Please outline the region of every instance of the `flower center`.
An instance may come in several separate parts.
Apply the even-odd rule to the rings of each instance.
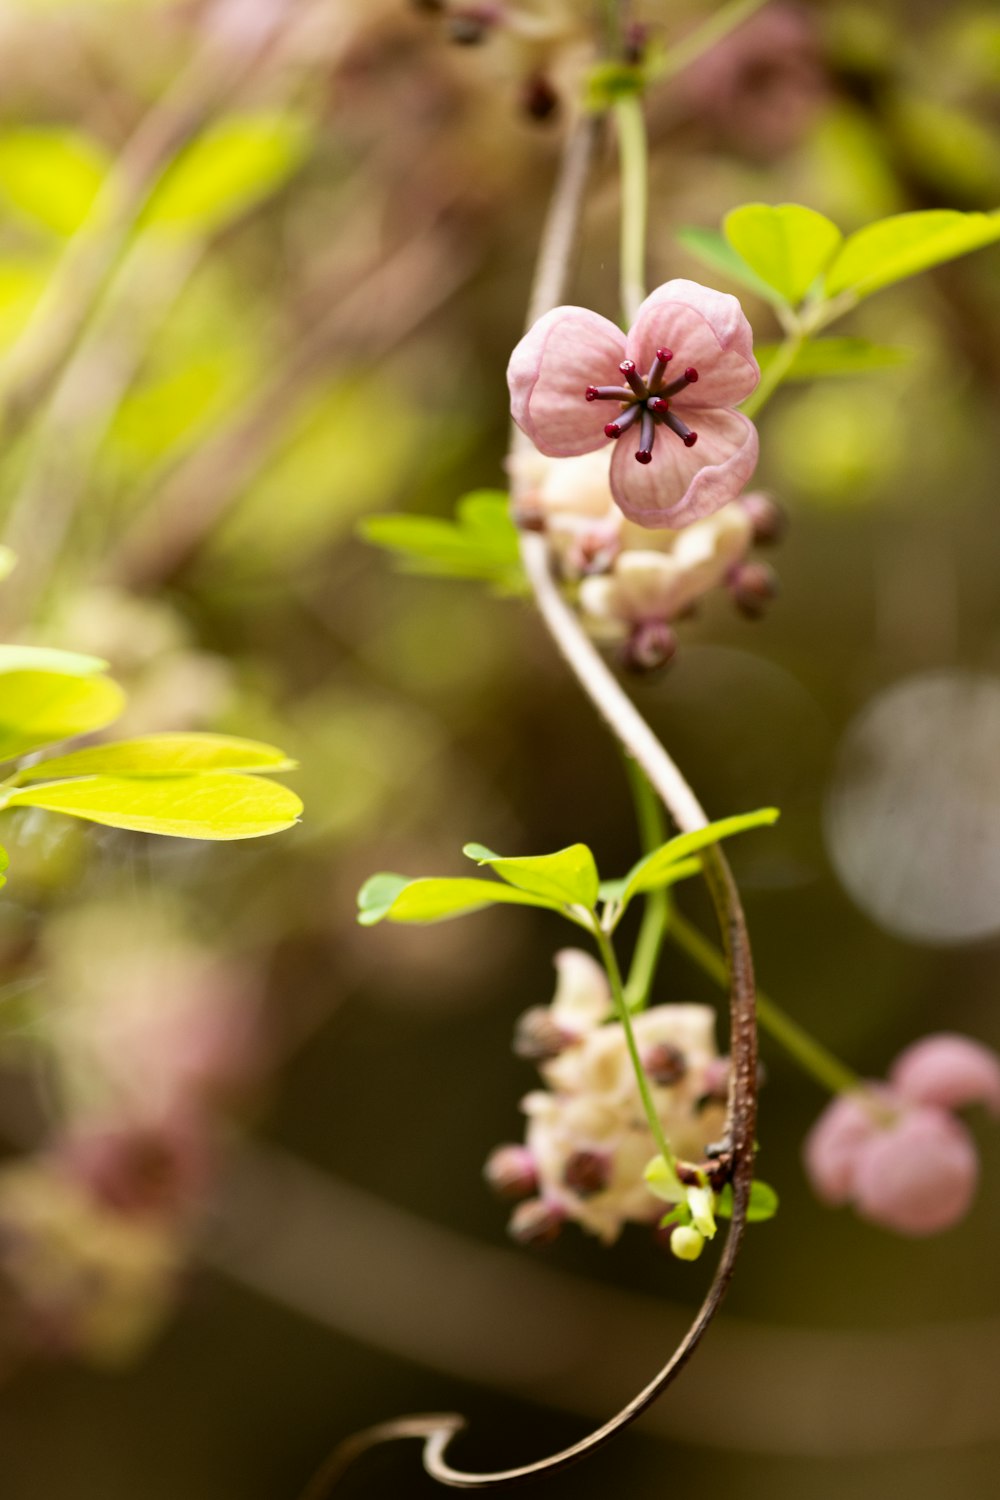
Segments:
[[[666,372],[673,355],[669,349],[657,349],[655,358],[645,379],[640,376],[633,360],[624,360],[619,367],[626,384],[622,386],[588,386],[584,394],[587,401],[615,401],[621,406],[620,415],[605,425],[605,436],[615,440],[637,423],[639,428],[639,445],[634,456],[638,462],[648,464],[651,460],[657,427],[663,425],[680,438],[686,447],[693,447],[697,440],[697,433],[688,428],[671,410],[671,398],[698,380],[698,370],[689,366],[680,377],[668,383],[664,383]]]

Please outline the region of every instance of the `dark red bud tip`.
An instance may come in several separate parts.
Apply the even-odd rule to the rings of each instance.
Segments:
[[[642,464],[650,464],[652,457],[652,451],[648,449],[640,449],[636,450],[635,457],[636,461]]]
[[[698,381],[699,377],[697,369],[693,367],[687,367],[684,372],[684,377],[688,383],[695,383]]]
[[[589,385],[585,391],[585,397],[588,402],[593,402],[599,398],[598,388],[593,385]]]
[[[604,430],[605,435],[610,439],[618,438],[621,434],[621,428],[614,422],[610,422],[605,425]]]
[[[636,368],[635,362],[630,360],[623,360],[619,366],[619,369],[623,376],[635,372]]]
[[[663,398],[655,398],[648,403],[648,409],[653,412],[659,414],[666,413],[670,408],[669,401]]]
[[[684,445],[689,448],[693,447],[697,442],[698,438],[698,434],[694,432],[689,432],[683,439]]]
[[[656,350],[656,358],[662,362],[667,363],[672,360],[673,354],[671,350],[662,348]]]

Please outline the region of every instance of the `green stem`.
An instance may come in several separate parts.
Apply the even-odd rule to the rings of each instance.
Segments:
[[[657,1149],[671,1168],[676,1168],[676,1159],[667,1140],[653,1100],[648,1079],[642,1064],[618,963],[611,940],[596,923],[593,930],[607,974],[618,1017],[622,1025],[644,1111]]]
[[[630,324],[646,294],[645,268],[648,207],[648,158],[645,123],[640,97],[633,94],[618,100],[614,106],[620,157],[621,208],[620,229],[620,295],[625,324]]]
[[[647,893],[641,924],[624,989],[627,1004],[631,1012],[641,1011],[646,1006],[665,937],[669,910],[667,892],[663,888]],[[624,756],[624,762],[634,802],[642,852],[647,855],[663,845],[668,835],[662,805],[638,764],[630,756]]]
[[[813,1037],[758,988],[756,1000],[757,1014],[761,1027],[795,1059],[801,1067],[825,1088],[835,1094],[855,1091],[863,1086],[860,1079],[844,1064]],[[670,916],[667,933],[682,951],[705,973],[724,988],[728,988],[729,981],[727,969],[722,956],[699,931],[674,909]]]
[[[660,78],[675,76],[713,47],[733,30],[747,20],[765,4],[768,0],[734,0],[728,5],[724,6],[703,24],[678,43],[670,47]]]
[[[770,399],[790,371],[798,354],[806,342],[806,334],[802,331],[796,331],[788,334],[767,366],[756,389],[742,405],[741,410],[747,417],[754,418]]]

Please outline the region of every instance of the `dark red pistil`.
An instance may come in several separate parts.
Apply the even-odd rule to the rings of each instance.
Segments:
[[[651,462],[657,426],[664,425],[691,448],[697,441],[697,434],[689,429],[670,409],[670,399],[698,380],[698,370],[688,366],[682,375],[665,386],[662,381],[673,354],[669,349],[658,349],[645,381],[639,374],[634,361],[624,360],[618,368],[626,384],[622,386],[587,386],[584,398],[589,402],[601,400],[618,402],[622,409],[619,415],[604,426],[604,433],[610,439],[615,439],[639,422],[639,444],[635,454],[636,461],[645,464]]]

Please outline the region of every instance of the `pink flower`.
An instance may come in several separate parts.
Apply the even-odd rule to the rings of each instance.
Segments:
[[[971,1204],[978,1177],[978,1164],[974,1142],[964,1124],[950,1111],[961,1105],[980,1102],[1000,1113],[1000,1057],[969,1038],[942,1033],[922,1039],[903,1052],[890,1070],[890,1083],[839,1096],[826,1109],[807,1138],[804,1149],[806,1169],[818,1196],[832,1207],[851,1203],[862,1218],[905,1235],[924,1236],[945,1230],[964,1218]]]
[[[508,370],[513,418],[542,453],[559,458],[589,453],[618,438],[610,469],[611,494],[627,517],[647,527],[681,527],[715,511],[738,495],[757,466],[758,438],[752,422],[732,408],[752,392],[760,377],[752,351],[752,333],[737,298],[680,278],[663,284],[644,301],[627,336],[608,320],[583,307],[558,307],[539,319],[513,351]]]

